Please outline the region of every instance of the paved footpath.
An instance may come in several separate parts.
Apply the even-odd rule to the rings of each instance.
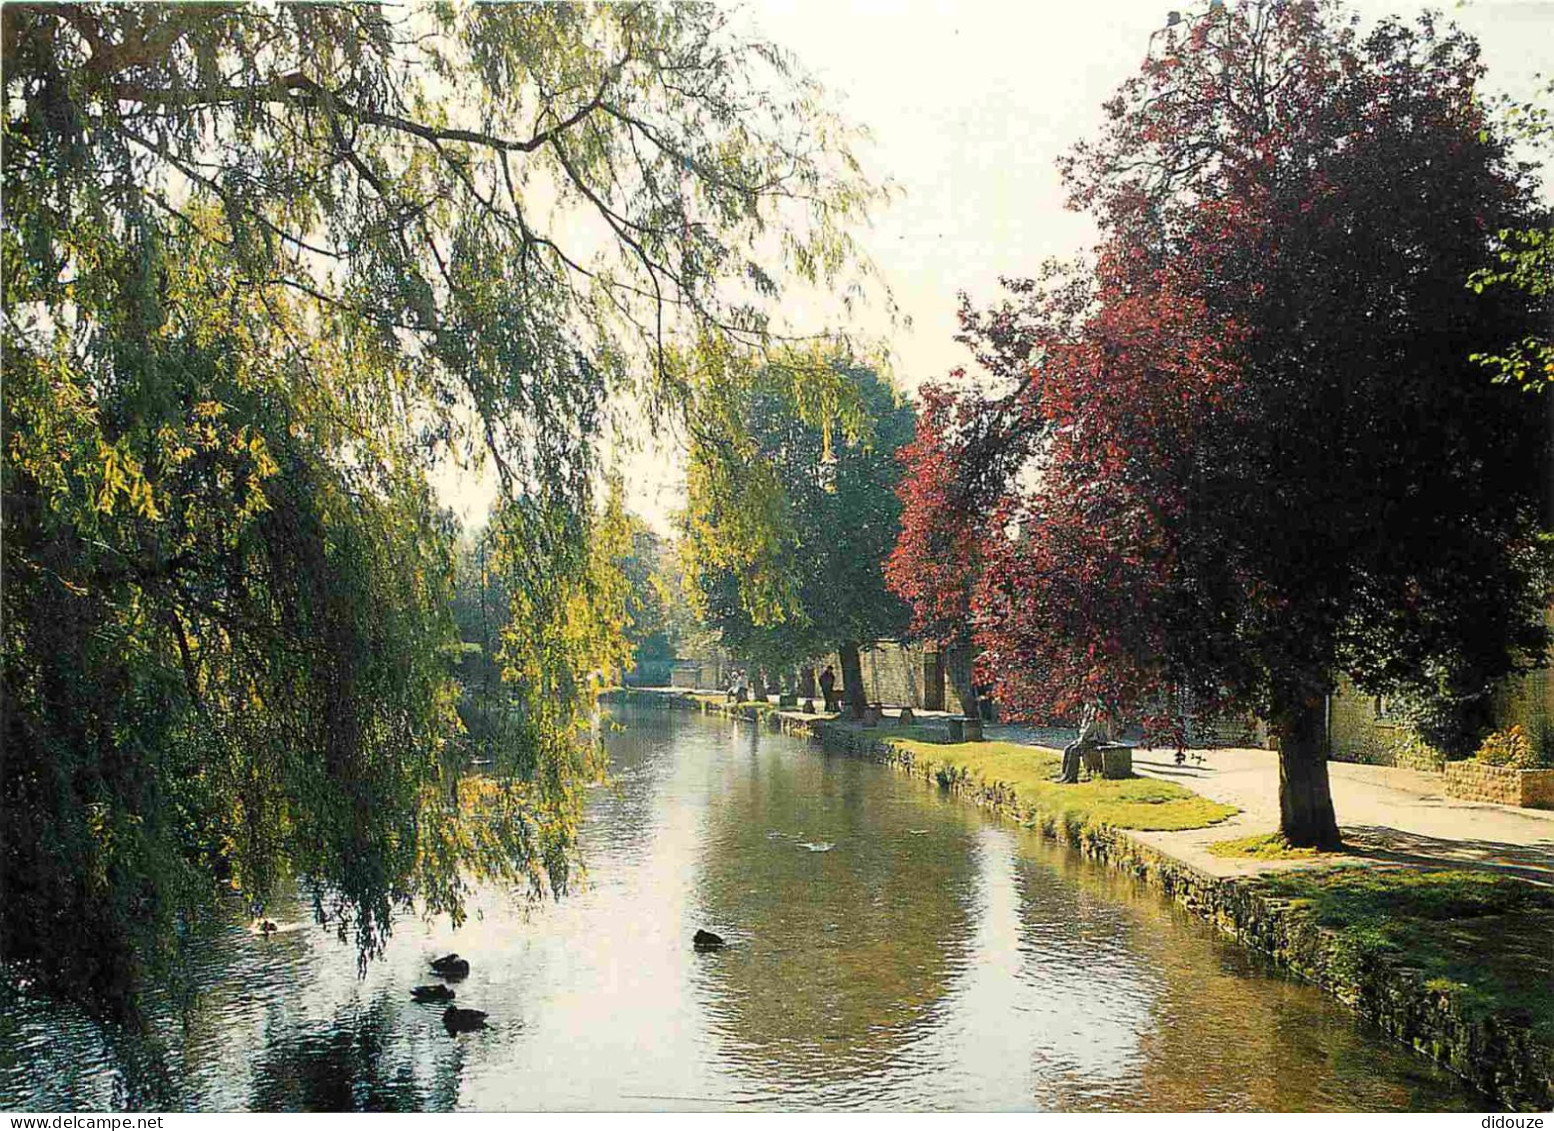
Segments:
[[[1215,842],[1274,832],[1279,824],[1277,755],[1272,751],[1248,748],[1221,748],[1189,751],[1186,765],[1177,766],[1173,750],[1140,748],[1133,755],[1137,774],[1175,781],[1201,795],[1240,808],[1238,815],[1208,828],[1171,832],[1129,830],[1129,835],[1209,874],[1226,877],[1301,867],[1328,867],[1337,864],[1484,868],[1554,886],[1554,812],[1445,798],[1440,776],[1400,768],[1329,762],[1329,771],[1337,818],[1350,851],[1299,860],[1228,859],[1209,854],[1206,847]],[[1074,731],[988,723],[985,738],[1058,749],[1073,738]],[[921,721],[936,722],[945,712],[917,711]],[[832,717],[785,712],[807,720]]]
[[[1336,813],[1350,853],[1317,857],[1299,867],[1363,862],[1487,868],[1554,885],[1554,812],[1445,798],[1439,776],[1399,768],[1332,762],[1328,763]],[[1174,832],[1138,832],[1130,834],[1214,875],[1232,876],[1293,867],[1296,862],[1224,859],[1207,854],[1208,843],[1275,831],[1279,824],[1277,754],[1261,749],[1223,748],[1189,751],[1187,765],[1177,766],[1172,750],[1138,749],[1134,754],[1134,769],[1141,775],[1176,781],[1203,796],[1240,808],[1242,813],[1211,828]],[[1054,746],[1060,733],[990,724],[986,737]]]

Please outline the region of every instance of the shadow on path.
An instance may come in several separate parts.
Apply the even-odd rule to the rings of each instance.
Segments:
[[[1212,772],[1206,767],[1177,764],[1173,762],[1157,761],[1139,758],[1135,755],[1133,761],[1134,767],[1146,767],[1154,774],[1200,780],[1212,776]]]
[[[1352,855],[1380,861],[1431,867],[1472,867],[1495,871],[1554,886],[1554,841],[1544,841],[1529,845],[1470,839],[1447,839],[1381,826],[1344,826],[1343,835]]]

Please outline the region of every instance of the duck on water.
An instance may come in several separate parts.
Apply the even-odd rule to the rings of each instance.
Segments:
[[[458,980],[467,977],[470,971],[470,963],[455,953],[451,953],[440,958],[435,959],[429,964],[432,971],[449,980]]]
[[[450,1034],[474,1031],[485,1028],[488,1015],[485,1011],[449,1006],[443,1014],[443,1024]]]

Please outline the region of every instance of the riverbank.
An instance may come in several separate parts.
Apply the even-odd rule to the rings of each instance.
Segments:
[[[1389,1034],[1435,1060],[1508,1108],[1545,1110],[1554,1105],[1554,992],[1547,939],[1554,936],[1554,892],[1508,876],[1431,865],[1428,859],[1406,862],[1363,855],[1281,859],[1278,854],[1217,857],[1232,874],[1205,865],[1204,844],[1234,837],[1236,824],[1205,805],[1195,827],[1121,828],[1097,807],[1065,803],[1079,787],[1040,789],[1040,765],[1057,754],[1048,748],[1027,747],[1033,763],[1022,793],[1020,774],[978,772],[997,761],[978,763],[972,745],[940,746],[911,737],[763,704],[725,704],[713,697],[658,690],[629,690],[619,694],[633,701],[733,718],[817,740],[826,750],[888,764],[936,788],[947,789],[1029,827],[1147,885],[1298,976],[1318,985]],[[1167,799],[1178,806],[1193,792],[1184,788]]]

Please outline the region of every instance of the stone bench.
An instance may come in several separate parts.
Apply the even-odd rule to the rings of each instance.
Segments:
[[[949,742],[956,743],[967,741],[983,741],[982,719],[963,715],[952,715],[945,719],[949,733]]]
[[[1133,744],[1119,742],[1097,744],[1096,750],[1100,757],[1101,776],[1108,780],[1126,779],[1133,777],[1132,762]]]

